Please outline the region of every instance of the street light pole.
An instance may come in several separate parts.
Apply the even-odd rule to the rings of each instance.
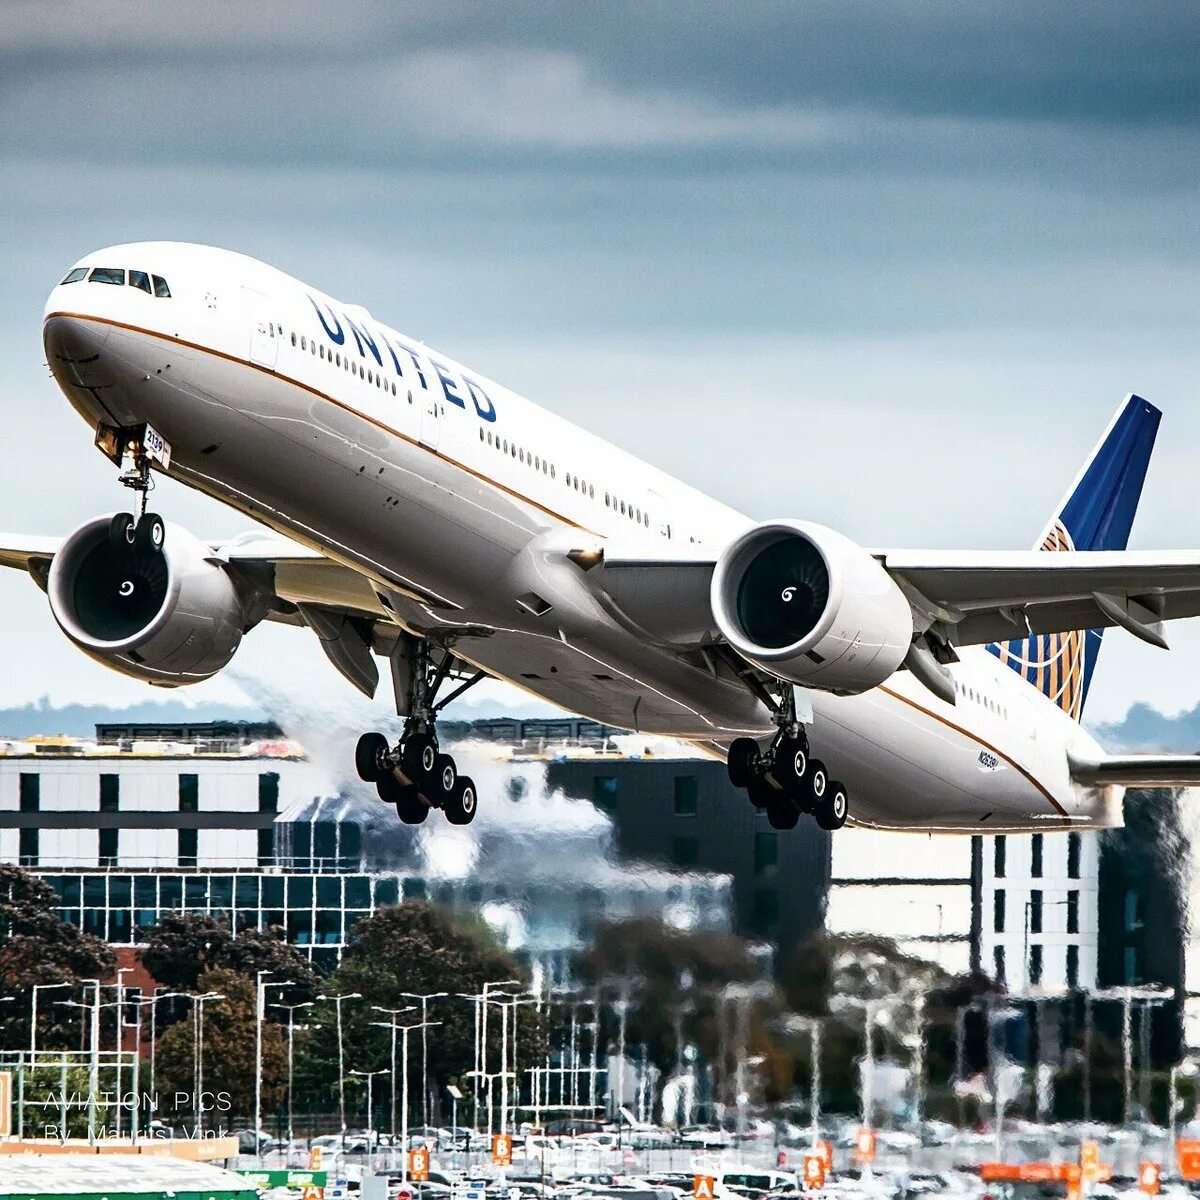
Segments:
[[[269,987],[287,987],[295,985],[293,980],[266,982],[264,977],[273,973],[268,970],[259,970],[256,975],[255,1072],[255,1105],[254,1120],[255,1152],[261,1166],[262,1158],[262,1114],[261,1110],[262,1098],[262,1040],[266,1003],[266,992]]]
[[[448,997],[448,992],[435,992],[426,994],[406,993],[399,993],[402,997],[420,1001],[422,1029],[422,1103],[423,1124],[428,1127],[429,1123],[428,1084],[427,1080],[428,1066],[428,1046],[427,1041],[428,1017],[427,1006],[429,1000]]]
[[[287,1133],[288,1139],[287,1162],[291,1161],[291,1151],[294,1140],[293,1079],[294,1061],[294,1034],[295,1028],[294,1017],[296,1011],[312,1007],[313,1001],[286,1005],[281,1004],[276,1006],[286,1010],[288,1014],[287,1032]]]
[[[388,1015],[393,1021],[385,1022],[371,1022],[375,1027],[387,1027],[390,1031],[390,1131],[394,1149],[396,1134],[396,1077],[397,1073],[396,1068],[396,1032],[400,1027],[393,1023],[396,1016],[416,1010],[414,1005],[396,1009],[390,1009],[380,1006],[373,1005],[371,1010]]]
[[[334,1002],[336,1010],[336,1025],[338,1050],[339,1102],[339,1116],[343,1155],[345,1152],[345,1136],[347,1132],[344,1084],[345,1076],[342,1004],[349,1000],[362,998],[361,993],[349,993],[347,994],[319,994],[317,1000]]]
[[[365,1078],[367,1082],[367,1132],[368,1162],[373,1161],[374,1147],[373,1094],[373,1078],[378,1075],[389,1075],[390,1071],[386,1069],[380,1069],[375,1071],[366,1071],[352,1070],[348,1073],[352,1076]]]
[[[408,1035],[415,1029],[422,1028],[423,1023],[416,1023],[406,1026],[383,1022],[372,1023],[381,1026],[387,1025],[401,1033],[402,1073],[402,1124],[401,1143],[402,1165],[402,1183],[407,1184],[408,1178],[408,1054]],[[431,1026],[440,1026],[443,1022],[431,1022]]]
[[[193,995],[194,1019],[194,1030],[196,1041],[196,1062],[194,1083],[196,1095],[197,1138],[203,1138],[203,1117],[204,1109],[203,1094],[204,1004],[211,1000],[225,999],[225,995],[212,992]]]

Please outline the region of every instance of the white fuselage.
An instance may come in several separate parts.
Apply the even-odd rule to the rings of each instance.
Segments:
[[[358,586],[329,597],[318,574],[281,566],[291,590],[313,588],[313,601],[355,608],[419,632],[450,633],[461,658],[563,707],[615,726],[684,738],[717,753],[738,735],[766,736],[772,729],[769,712],[735,677],[635,634],[578,585],[547,569],[550,554],[610,546],[685,558],[689,547],[721,548],[751,523],[745,516],[372,318],[260,262],[230,252],[175,243],[142,243],[95,252],[80,263],[150,271],[169,283],[169,300],[132,287],[80,282],[57,286],[46,304],[47,361],[72,404],[92,424],[152,424],[172,445],[171,474],[357,571]],[[905,671],[860,697],[811,692],[813,753],[850,789],[854,821],[880,827],[978,832],[1119,824],[1120,791],[1079,787],[1068,776],[1067,750],[1088,754],[1096,746],[1073,720],[989,653],[967,649],[953,668],[959,703],[939,701]]]

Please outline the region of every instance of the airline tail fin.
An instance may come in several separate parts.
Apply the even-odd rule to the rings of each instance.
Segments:
[[[1125,399],[1064,498],[1035,548],[1051,551],[1125,550],[1162,415],[1158,409],[1132,393]],[[1102,640],[1102,629],[1036,636],[988,645],[988,649],[1076,720],[1080,719]]]

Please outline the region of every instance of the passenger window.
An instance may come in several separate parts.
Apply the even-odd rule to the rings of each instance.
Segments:
[[[294,331],[291,335],[291,343],[293,347],[297,347],[298,341],[297,336]]]
[[[154,295],[158,298],[171,298],[171,293],[168,284],[164,278],[154,275],[152,278],[154,291]]]
[[[69,284],[83,280],[87,276],[88,269],[84,267],[77,267],[70,270],[66,276],[62,279],[61,284]]]
[[[98,267],[91,270],[89,281],[123,286],[125,282],[125,270],[119,269]]]
[[[152,290],[149,276],[145,271],[130,270],[128,274],[128,282],[130,286],[138,288],[151,295]]]
[[[549,471],[550,477],[553,480],[556,476],[556,467],[552,464]]]

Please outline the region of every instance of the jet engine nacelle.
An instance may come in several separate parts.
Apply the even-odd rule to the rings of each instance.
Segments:
[[[748,661],[785,681],[842,694],[863,693],[888,679],[903,662],[914,636],[910,604],[880,563],[860,546],[831,529],[814,523],[780,520],[759,524],[734,540],[718,559],[712,578],[710,598],[716,624],[729,643]]]
[[[68,537],[52,561],[47,584],[51,612],[62,630],[75,645],[102,664],[155,685],[174,686],[205,680],[228,664],[238,647],[245,627],[244,609],[230,574],[210,557],[212,552],[182,527],[167,524],[162,549],[113,542],[109,537],[110,516],[102,516],[85,523]]]

